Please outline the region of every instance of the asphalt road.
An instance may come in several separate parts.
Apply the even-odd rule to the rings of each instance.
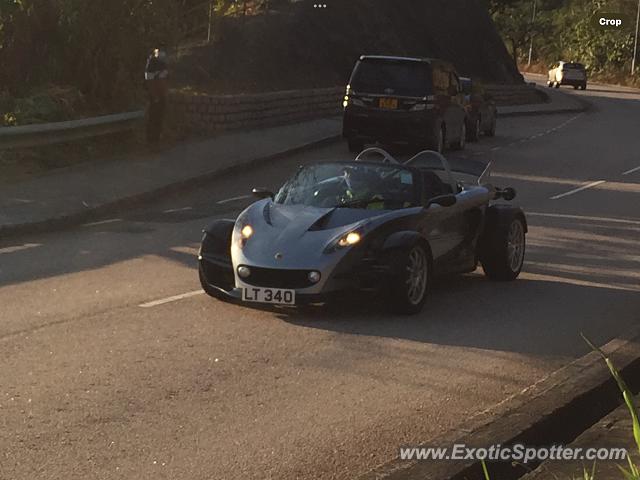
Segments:
[[[399,446],[422,442],[463,423],[470,415],[493,406],[587,351],[578,334],[583,331],[601,345],[638,322],[640,309],[640,138],[637,119],[640,114],[640,93],[594,86],[585,92],[569,92],[590,99],[594,108],[583,114],[511,118],[500,122],[496,139],[483,139],[463,154],[495,161],[496,184],[516,187],[530,222],[528,258],[522,279],[510,284],[492,284],[478,272],[438,284],[421,316],[393,317],[374,299],[356,298],[346,304],[301,310],[247,308],[212,300],[199,292],[195,257],[202,227],[213,218],[234,217],[250,200],[245,196],[254,185],[275,188],[302,163],[351,157],[341,143],[218,180],[207,187],[74,229],[0,243],[0,479],[314,479],[351,478],[395,457]]]

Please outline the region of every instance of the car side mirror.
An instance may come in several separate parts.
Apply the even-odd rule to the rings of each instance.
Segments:
[[[444,207],[450,207],[456,204],[457,200],[456,196],[453,194],[447,194],[443,195],[437,196],[429,200],[428,207],[434,205],[438,205]]]
[[[274,193],[269,190],[262,188],[255,188],[252,190],[252,194],[256,197],[260,199],[269,198],[274,198]]]

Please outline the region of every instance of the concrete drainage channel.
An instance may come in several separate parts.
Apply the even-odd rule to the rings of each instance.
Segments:
[[[451,447],[455,444],[463,444],[470,447],[488,447],[495,444],[506,445],[522,444],[526,446],[548,446],[571,443],[575,438],[613,410],[622,404],[622,396],[602,359],[597,353],[592,352],[553,373],[492,409],[472,417],[457,429],[434,439],[423,446],[430,447]],[[472,460],[462,461],[443,460],[405,461],[398,459],[385,464],[362,476],[359,480],[485,480],[480,463]],[[640,391],[640,327],[608,343],[602,348],[621,372],[629,387],[634,392]],[[518,479],[537,467],[539,463],[528,463],[526,467],[522,465],[513,465],[508,462],[487,462],[492,479],[507,480]]]

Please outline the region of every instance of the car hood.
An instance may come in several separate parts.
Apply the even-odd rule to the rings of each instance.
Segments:
[[[274,203],[268,199],[253,204],[237,218],[236,232],[248,223],[253,227],[254,233],[241,250],[241,257],[255,265],[274,268],[294,268],[299,269],[316,268],[318,261],[337,240],[351,231],[358,230],[366,236],[367,231],[390,218],[405,214],[401,211],[333,208],[322,208],[300,205],[283,205]],[[348,252],[348,248],[339,250]]]

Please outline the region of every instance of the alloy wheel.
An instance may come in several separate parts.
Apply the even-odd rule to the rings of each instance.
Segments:
[[[423,299],[426,293],[428,277],[428,261],[424,249],[420,247],[414,247],[409,254],[407,269],[408,274],[406,284],[407,282],[407,295],[409,302],[413,305],[418,305]]]

